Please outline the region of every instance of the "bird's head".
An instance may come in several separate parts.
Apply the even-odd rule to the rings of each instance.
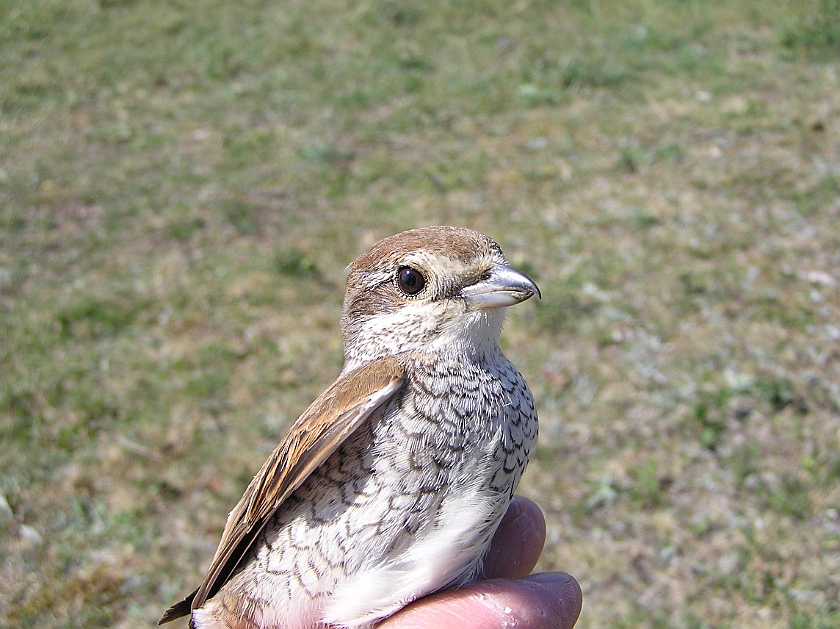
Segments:
[[[345,356],[345,372],[367,361],[405,351],[453,353],[495,351],[504,317],[504,307],[519,303],[540,292],[532,279],[508,266],[499,245],[485,235],[464,228],[444,227],[426,227],[400,233],[380,241],[349,265],[343,312],[341,321]]]

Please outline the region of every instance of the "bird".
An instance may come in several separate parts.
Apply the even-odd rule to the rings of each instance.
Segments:
[[[506,309],[541,293],[533,280],[509,265],[499,245],[488,236],[462,227],[432,226],[401,232],[378,242],[348,265],[341,321],[344,363],[339,376],[295,422],[260,469],[228,517],[220,542],[204,581],[194,592],[167,610],[158,625],[189,614],[191,629],[368,629],[416,599],[441,590],[461,586],[481,577],[483,559],[494,533],[516,491],[538,437],[538,422],[534,399],[523,377],[498,346]]]

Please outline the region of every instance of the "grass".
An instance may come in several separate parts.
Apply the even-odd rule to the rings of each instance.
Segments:
[[[0,13],[0,418],[0,624],[11,627],[131,627],[154,622],[164,608],[198,582],[214,551],[225,516],[283,431],[341,368],[338,326],[345,264],[377,239],[409,227],[436,223],[466,225],[497,237],[511,260],[538,280],[545,299],[512,312],[502,344],[532,385],[541,414],[541,442],[521,491],[542,503],[550,536],[540,569],[567,569],[581,581],[586,599],[579,627],[829,627],[840,625],[840,361],[840,236],[840,99],[837,1],[821,0],[775,4],[663,0],[543,2],[292,2],[9,0]]]

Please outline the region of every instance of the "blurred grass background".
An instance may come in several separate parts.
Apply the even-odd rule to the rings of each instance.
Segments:
[[[0,625],[11,627],[132,627],[152,625],[166,606],[198,584],[211,558],[227,513],[283,431],[340,370],[339,318],[345,264],[379,238],[425,223],[467,225],[497,238],[512,262],[536,278],[545,298],[512,311],[502,344],[533,387],[541,414],[540,446],[521,490],[545,507],[550,537],[540,568],[568,570],[580,580],[586,597],[579,627],[769,627],[829,629],[840,620],[840,1],[720,0],[426,0],[243,0],[1,0],[0,5],[0,556]]]

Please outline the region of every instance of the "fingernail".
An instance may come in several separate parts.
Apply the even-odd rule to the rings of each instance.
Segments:
[[[562,572],[552,572],[548,573],[540,573],[527,576],[525,579],[531,581],[544,584],[550,584],[563,585],[572,581],[574,579],[568,573]]]

